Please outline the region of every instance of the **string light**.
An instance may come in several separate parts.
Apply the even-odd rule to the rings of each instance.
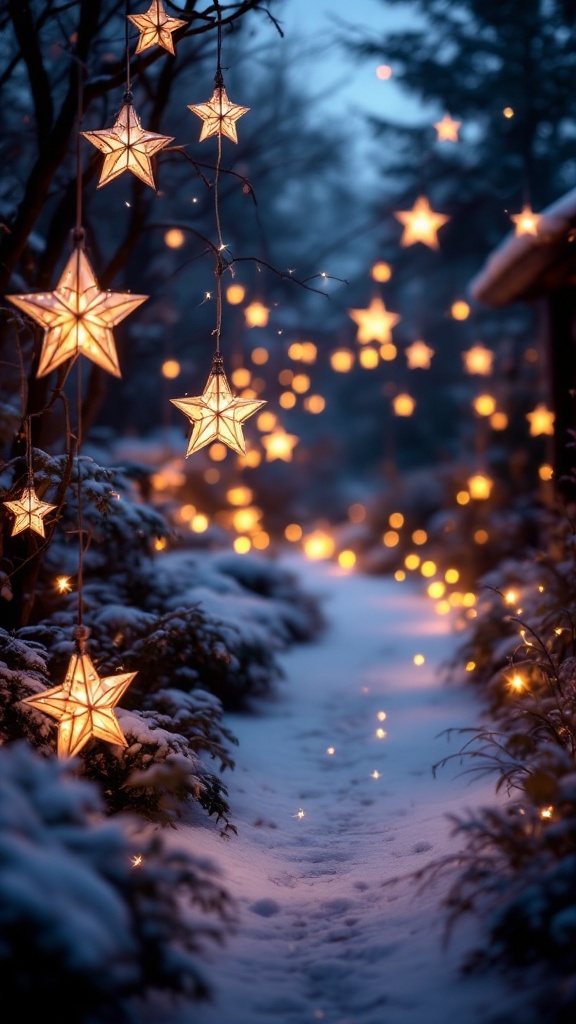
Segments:
[[[555,413],[548,409],[543,403],[537,405],[533,411],[526,414],[526,418],[529,422],[530,426],[529,432],[531,436],[547,435],[554,436],[554,431]]]
[[[458,142],[458,132],[463,122],[457,121],[452,119],[446,112],[440,122],[435,122],[434,127],[437,133],[437,141],[445,141]]]
[[[431,364],[431,360],[436,352],[422,340],[417,340],[412,343],[405,351],[408,366],[410,369],[421,368],[425,369],[429,368]]]
[[[401,319],[399,315],[387,310],[384,303],[380,297],[374,297],[366,309],[349,309],[348,314],[354,322],[358,325],[357,340],[360,344],[366,344],[372,341],[383,343],[391,341],[391,332]]]
[[[541,215],[534,213],[530,206],[525,204],[519,214],[511,215],[510,218],[515,225],[515,233],[517,236],[528,235],[537,236]]]
[[[420,196],[415,201],[413,208],[407,211],[397,211],[393,215],[405,226],[400,241],[401,246],[406,247],[420,242],[435,250],[439,249],[438,230],[450,220],[448,216],[437,213],[431,209],[428,199],[424,196]]]

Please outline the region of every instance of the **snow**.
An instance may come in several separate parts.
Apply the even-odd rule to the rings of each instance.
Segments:
[[[237,906],[238,928],[223,947],[208,953],[206,968],[214,999],[193,1009],[194,1024],[446,1024],[450,1019],[465,1024],[525,1019],[526,988],[515,993],[499,975],[477,976],[460,972],[464,956],[481,938],[478,921],[458,923],[450,943],[444,944],[445,913],[440,905],[451,879],[443,875],[422,889],[410,874],[444,855],[457,853],[447,817],[496,800],[493,780],[465,776],[458,757],[435,773],[432,765],[460,749],[462,738],[444,730],[477,725],[481,713],[471,688],[446,682],[444,667],[456,650],[458,636],[413,581],[399,583],[388,577],[349,575],[330,563],[305,563],[298,558],[286,560],[306,588],[323,596],[328,625],[320,640],[293,647],[279,656],[285,675],[274,699],[260,703],[255,713],[229,714],[227,724],[239,739],[235,771],[226,778],[237,836],[223,837],[204,817],[181,825],[169,841],[215,862]],[[162,1024],[183,1024],[192,1018],[175,1007],[162,1013]],[[158,1019],[158,1007],[150,1008],[150,1024]]]

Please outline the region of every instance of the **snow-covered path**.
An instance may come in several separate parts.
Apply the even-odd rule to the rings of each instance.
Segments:
[[[324,594],[328,628],[320,641],[294,648],[281,658],[286,674],[277,699],[255,716],[230,715],[228,721],[240,742],[234,771],[226,780],[238,836],[225,839],[204,823],[178,829],[178,841],[219,864],[225,884],[239,905],[239,931],[210,956],[206,969],[214,988],[215,1002],[194,1009],[194,1024],[448,1024],[520,1019],[515,999],[497,978],[460,977],[458,970],[462,955],[475,939],[475,922],[463,923],[446,950],[442,945],[443,916],[439,908],[444,882],[421,892],[411,880],[388,886],[383,883],[456,849],[446,814],[495,800],[493,782],[462,779],[457,761],[433,776],[432,764],[461,746],[461,737],[446,738],[443,729],[477,724],[479,711],[470,692],[444,682],[440,668],[457,647],[449,623],[411,583],[399,584],[388,578],[346,575],[330,564],[287,563],[301,575],[305,588]],[[413,663],[416,653],[425,656],[423,665]]]

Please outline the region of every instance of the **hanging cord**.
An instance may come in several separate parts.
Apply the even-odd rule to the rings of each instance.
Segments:
[[[222,131],[217,134],[218,146],[214,182],[214,197],[215,219],[217,234],[217,248],[215,274],[216,278],[216,355],[215,360],[221,368],[220,344],[222,323],[222,276],[224,269],[224,262],[222,253],[225,248],[222,236],[219,203],[219,184],[222,155]],[[218,100],[220,104],[220,117],[222,117],[222,91],[224,86],[221,63],[222,31],[220,1],[215,0],[215,6],[217,17],[217,68],[215,78],[215,86],[218,93]]]
[[[126,70],[126,85],[124,99],[124,104],[131,104],[133,99],[131,88],[130,54],[129,28],[130,24],[128,20],[129,10],[129,0],[126,0],[125,5],[125,48]]]
[[[81,360],[77,358],[77,406],[76,455],[78,522],[78,595],[77,626],[75,637],[79,653],[84,653],[85,643],[88,633],[83,624],[83,556],[84,552],[83,535],[82,492],[80,462],[80,451],[82,440],[82,391]],[[82,195],[83,191],[81,145],[81,132],[83,108],[84,67],[78,63],[77,124],[76,170],[76,222],[74,232],[74,242],[77,266],[77,281],[81,281],[80,272],[80,260],[84,245],[85,234],[82,222]],[[80,313],[78,293],[77,298],[78,305],[77,312]]]

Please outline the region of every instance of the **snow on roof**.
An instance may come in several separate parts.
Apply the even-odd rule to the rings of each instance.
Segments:
[[[576,187],[544,210],[540,216],[537,235],[509,233],[488,258],[483,267],[469,284],[469,292],[473,299],[491,306],[500,307],[514,302],[535,299],[566,284],[576,284],[576,249],[573,242],[576,237]]]

